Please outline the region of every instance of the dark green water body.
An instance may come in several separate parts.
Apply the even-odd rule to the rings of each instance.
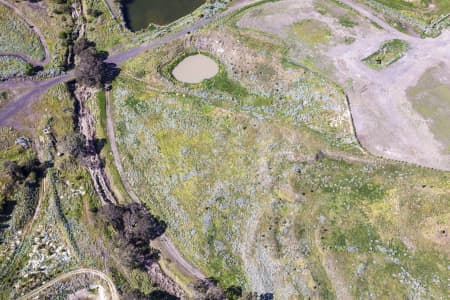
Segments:
[[[166,25],[190,13],[203,4],[206,0],[129,0],[124,2],[124,12],[128,27],[132,30],[136,31],[147,28],[149,24]]]

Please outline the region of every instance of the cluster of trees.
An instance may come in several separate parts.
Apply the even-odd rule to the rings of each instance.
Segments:
[[[84,38],[80,38],[75,44],[73,50],[77,58],[77,61],[75,69],[75,74],[76,80],[79,84],[92,87],[95,86],[99,87],[104,84],[112,81],[113,78],[118,75],[118,70],[114,64],[109,64],[105,62],[108,56],[106,52],[97,50],[94,43]]]
[[[73,131],[69,133],[61,140],[60,145],[62,152],[68,154],[69,156],[70,157],[75,159],[80,157],[84,150],[85,139],[84,135],[78,132]]]
[[[273,300],[273,295],[272,298],[268,297],[272,294],[267,294],[259,295],[253,292],[248,292],[244,293],[242,288],[239,286],[230,286],[226,288],[221,287],[219,283],[216,279],[212,278],[208,278],[206,279],[197,281],[194,285],[194,289],[196,292],[195,298],[201,300],[236,300],[240,299],[251,300]]]
[[[78,59],[75,69],[75,75],[77,82],[82,85],[89,86],[100,86],[104,81],[104,76],[106,69],[104,61],[107,57],[107,53],[97,51],[95,44],[91,42],[84,38],[80,38],[75,44],[73,49],[74,53]]]
[[[100,218],[106,223],[112,225],[116,233],[115,240],[120,251],[121,258],[126,265],[132,268],[136,268],[143,267],[146,261],[159,258],[159,254],[156,249],[151,248],[149,242],[164,233],[166,229],[166,223],[158,219],[149,213],[147,209],[142,205],[137,203],[133,203],[125,206],[119,206],[111,204],[103,206],[99,211]]]
[[[269,293],[259,294],[255,292],[243,292],[242,288],[238,286],[231,286],[227,288],[223,288],[219,285],[218,281],[213,278],[206,278],[208,279],[198,281],[194,284],[194,288],[197,293],[195,296],[195,299],[202,300],[236,300],[240,299],[245,300],[273,300],[274,298],[273,294]]]
[[[43,67],[41,66],[35,66],[30,63],[27,62],[25,66],[25,74],[28,76],[33,76],[37,74],[39,72],[43,70]]]

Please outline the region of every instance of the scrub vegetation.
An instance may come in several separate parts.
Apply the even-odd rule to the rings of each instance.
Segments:
[[[0,56],[0,81],[6,79],[16,76],[18,76],[25,75],[26,71],[27,63],[21,59],[19,58],[8,56]]]
[[[44,49],[38,37],[32,29],[12,10],[0,3],[0,53],[18,53],[23,54],[34,60],[39,61],[45,58],[45,54]]]
[[[284,46],[275,38],[249,30],[237,29],[231,21],[228,26],[214,27],[195,35],[189,40],[151,51],[126,63],[115,82],[113,91],[116,134],[127,179],[142,201],[168,223],[167,232],[187,258],[226,287],[240,286],[247,293],[274,294],[275,298],[302,297],[338,298],[427,297],[443,297],[446,292],[445,282],[448,259],[443,246],[447,238],[448,222],[443,221],[448,214],[448,174],[378,159],[364,153],[354,141],[344,95],[334,83],[288,60]],[[196,51],[208,52],[221,64],[219,73],[214,79],[195,85],[184,85],[173,80],[168,70],[185,56]],[[408,47],[396,41],[383,48],[383,61],[388,65]],[[306,22],[298,25],[303,32],[299,39],[309,39],[311,46],[324,36],[304,29]]]
[[[382,14],[388,23],[389,23],[400,31],[407,33],[415,33],[424,36],[435,37],[439,35],[443,29],[449,27],[450,23],[450,6],[449,2],[445,0],[429,1],[414,1],[396,0],[392,1],[388,0],[360,0]]]
[[[448,294],[450,192],[450,173],[374,156],[362,148],[355,134],[354,121],[350,113],[348,92],[362,95],[371,88],[367,75],[388,73],[406,53],[417,49],[413,38],[410,46],[375,23],[339,1],[319,0],[262,1],[130,59],[118,69],[106,63],[107,51],[117,52],[187,26],[193,20],[208,18],[230,1],[213,1],[166,27],[151,26],[138,32],[128,31],[117,14],[119,3],[100,1],[43,1],[22,1],[15,4],[43,32],[51,55],[42,72],[50,76],[73,69],[74,82],[56,84],[31,105],[22,108],[10,121],[21,129],[0,128],[0,299],[15,299],[64,274],[74,274],[33,296],[40,299],[88,298],[95,295],[114,299],[108,278],[123,299],[173,299],[163,288],[182,289],[194,299],[250,299],[444,299]],[[423,73],[415,85],[405,91],[410,105],[428,122],[436,139],[449,148],[447,103],[450,93],[445,63]],[[411,29],[426,27],[448,11],[446,1],[363,0],[375,7],[389,10],[383,15],[407,33],[411,22],[420,22]],[[6,39],[24,39],[10,48],[40,61],[45,55],[34,32],[12,13],[0,14],[0,26],[16,31],[0,33]],[[176,81],[171,71],[191,54],[204,54],[218,63],[217,75],[193,85]],[[0,79],[28,73],[31,65],[15,57],[0,57]],[[159,238],[163,233],[193,266],[191,271],[182,269],[178,259],[170,260],[169,246]],[[0,92],[0,108],[23,90],[12,90],[8,82]],[[360,62],[368,46],[374,49],[380,49]],[[116,165],[114,158],[117,143],[121,164]],[[109,140],[112,122],[116,141]]]
[[[76,108],[68,86],[61,84],[50,90],[32,109],[32,114],[27,116],[26,127],[37,128],[33,132],[39,136],[34,140],[28,131],[20,132],[7,128],[0,128],[0,210],[1,215],[0,248],[0,299],[14,299],[38,287],[59,275],[82,268],[101,270],[114,280],[120,294],[147,295],[158,292],[150,278],[134,256],[141,254],[127,243],[138,243],[140,234],[132,230],[152,228],[146,222],[148,214],[142,209],[137,209],[141,226],[131,227],[128,221],[133,220],[133,213],[123,214],[127,216],[124,232],[108,224],[109,219],[100,212],[102,204],[92,183],[91,178],[83,162],[83,138],[76,130],[74,119]],[[69,294],[87,287],[103,286],[108,296],[109,287],[97,277],[88,273],[83,276],[73,276],[41,292],[39,297],[64,298]],[[125,244],[127,249],[117,250]],[[128,239],[126,243],[119,243],[124,239]],[[147,239],[147,235],[142,235],[142,239]]]

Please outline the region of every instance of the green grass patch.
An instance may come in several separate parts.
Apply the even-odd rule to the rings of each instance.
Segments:
[[[327,43],[331,38],[331,30],[328,25],[324,23],[314,19],[309,19],[293,24],[291,30],[295,37],[302,42],[309,46],[315,47],[316,46]]]
[[[3,80],[7,79],[11,77],[20,76],[22,76],[26,74],[27,63],[21,59],[19,58],[8,56],[9,57],[1,56],[0,57],[0,81]],[[0,101],[0,106],[1,104],[1,99]]]
[[[347,14],[345,15],[343,15],[338,18],[340,24],[345,27],[350,28],[354,27],[359,24],[352,18],[352,17]]]
[[[396,39],[390,40],[385,42],[376,52],[365,58],[363,60],[368,66],[376,70],[381,70],[391,65],[400,59],[405,55],[409,48],[408,43],[402,40]]]
[[[448,112],[448,108],[450,107],[450,85],[441,83],[439,79],[440,74],[439,70],[444,71],[442,68],[438,69],[433,68],[426,71],[421,77],[416,86],[412,87],[407,90],[407,95],[412,104],[414,109],[422,115],[425,119],[430,121],[431,130],[437,139],[443,143],[446,148],[446,151],[450,152],[450,137],[447,130],[450,128],[450,120]]]

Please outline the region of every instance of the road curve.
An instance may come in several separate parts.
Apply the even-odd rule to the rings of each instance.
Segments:
[[[201,280],[207,278],[201,271],[197,269],[184,259],[182,255],[169,238],[165,235],[164,235],[151,242],[153,246],[158,249],[164,256],[177,265],[177,269],[185,276],[189,277],[195,280]],[[126,178],[115,138],[115,132],[112,117],[110,92],[106,92],[106,114],[107,134],[112,154],[113,154],[114,162],[125,189],[133,202],[141,203],[140,199],[134,192]]]
[[[110,292],[111,296],[111,300],[120,300],[120,298],[116,288],[112,280],[104,273],[95,269],[81,268],[82,269],[75,270],[61,275],[53,279],[45,284],[21,297],[16,300],[22,300],[31,299],[38,296],[41,292],[55,284],[61,281],[68,279],[73,276],[83,274],[90,274],[98,277],[105,281],[108,285]]]
[[[22,107],[26,106],[34,102],[53,85],[69,80],[73,78],[73,73],[72,72],[44,81],[29,80],[21,81],[7,81],[0,84],[0,88],[14,88],[19,86],[34,89],[17,97],[3,106],[0,111],[0,126],[5,126],[12,125],[12,118],[20,111]],[[245,7],[246,6],[257,2],[260,0],[237,0],[234,5],[222,13],[211,18],[203,19],[191,26],[173,34],[157,40],[127,50],[123,52],[111,55],[106,61],[118,65],[122,64],[126,61],[152,48],[158,47],[177,39],[190,32],[192,32],[226,15]],[[5,0],[0,0],[0,3],[4,3]]]
[[[32,90],[20,95],[13,100],[4,105],[0,111],[0,126],[4,126],[13,125],[13,118],[23,107],[28,106],[33,103],[52,86],[64,82],[73,78],[73,73],[72,72],[44,81],[33,81],[35,80],[6,82],[0,84],[0,88],[12,88],[16,86],[31,88]],[[119,65],[132,58],[152,48],[158,47],[177,39],[190,32],[192,32],[216,20],[242,8],[248,5],[258,2],[258,0],[237,0],[234,5],[222,13],[211,18],[202,19],[193,25],[173,34],[137,47],[129,49],[120,53],[111,55],[108,59],[107,62]],[[156,242],[160,246],[160,251],[167,255],[168,258],[175,262],[184,275],[197,279],[201,279],[206,278],[202,273],[187,262],[173,244],[167,237],[163,237]],[[114,132],[114,128],[110,114],[110,107],[108,106],[107,130],[116,166],[124,182],[124,185],[132,200],[136,202],[140,202],[137,196],[130,187],[123,175],[124,173],[115,141]],[[5,0],[0,0],[2,4]]]
[[[109,58],[108,56],[107,62],[116,64],[120,66],[122,64],[126,61],[150,49],[158,47],[168,43],[181,37],[191,32],[193,32],[204,26],[229,14],[245,7],[249,5],[261,1],[259,0],[237,0],[233,5],[223,12],[210,18],[205,18],[201,19],[196,23],[182,30],[158,40],[155,40],[137,47],[129,49],[117,54],[112,54]]]
[[[40,65],[40,62],[37,62],[33,60],[27,56],[21,53],[0,53],[0,57],[14,57],[22,60],[32,65],[37,66],[35,65]]]
[[[45,66],[50,60],[50,53],[44,36],[38,27],[34,26],[30,19],[25,16],[17,7],[8,2],[4,0],[0,0],[0,3],[11,9],[36,33],[40,41],[40,42],[44,49],[45,54],[45,58],[41,61],[37,61],[33,60],[25,55],[20,53],[1,53],[1,56],[12,56],[21,58],[27,62],[35,66]]]
[[[60,76],[41,82],[33,87],[28,91],[21,95],[20,95],[13,100],[8,102],[1,108],[0,113],[0,127],[13,125],[12,121],[13,117],[25,107],[30,105],[37,101],[41,95],[47,91],[51,87],[62,82],[64,82],[72,78],[72,72],[64,75]]]

